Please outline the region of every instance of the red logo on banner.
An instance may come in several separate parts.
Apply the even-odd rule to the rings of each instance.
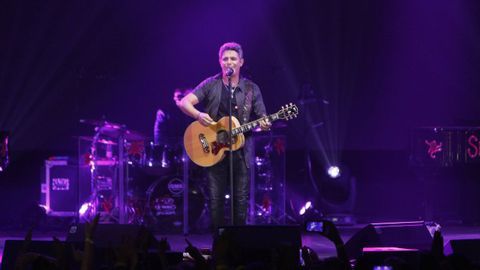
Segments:
[[[478,137],[476,135],[472,135],[468,138],[467,142],[470,147],[468,148],[467,149],[467,155],[471,158],[473,159],[479,156],[480,152],[480,145]]]
[[[442,150],[442,142],[437,143],[436,139],[431,141],[425,140],[425,142],[428,146],[428,148],[427,152],[430,157],[430,158],[435,159],[436,157],[436,153],[441,152]]]

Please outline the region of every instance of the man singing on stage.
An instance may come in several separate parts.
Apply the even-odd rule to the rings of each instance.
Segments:
[[[252,112],[257,118],[266,116],[266,111],[261,92],[257,84],[245,78],[240,76],[240,70],[244,63],[243,52],[240,44],[233,42],[228,42],[221,46],[219,52],[219,64],[223,73],[207,78],[202,82],[189,94],[182,99],[179,106],[184,113],[194,118],[204,126],[212,125],[221,118],[229,115],[229,100],[232,95],[232,114],[242,124],[249,122]],[[246,224],[249,186],[249,174],[248,170],[252,153],[252,139],[247,132],[245,146],[241,149],[233,152],[233,198],[234,202],[233,225],[242,225]],[[208,188],[210,196],[210,208],[214,233],[219,226],[224,225],[224,212],[225,192],[229,177],[229,154],[225,159],[210,167],[206,168],[208,179]],[[271,124],[263,119],[260,123],[261,129],[268,130]],[[206,112],[202,112],[193,107],[202,101]],[[231,90],[227,87],[231,79]]]

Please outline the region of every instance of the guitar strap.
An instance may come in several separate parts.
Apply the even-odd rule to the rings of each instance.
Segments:
[[[245,123],[249,120],[249,116],[251,112],[252,107],[253,95],[253,84],[249,81],[247,79],[246,83],[245,96],[243,109],[243,113],[242,117],[243,119],[243,123]],[[241,112],[239,112],[239,115],[241,115]]]

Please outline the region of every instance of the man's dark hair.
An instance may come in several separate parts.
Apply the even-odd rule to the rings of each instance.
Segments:
[[[220,59],[225,51],[230,50],[236,51],[238,54],[240,59],[244,58],[243,57],[243,51],[241,45],[235,42],[227,42],[222,45],[219,50],[219,59]]]

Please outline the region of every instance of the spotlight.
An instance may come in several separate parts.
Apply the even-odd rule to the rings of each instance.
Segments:
[[[323,212],[322,214],[319,210],[315,209],[315,207],[311,201],[307,201],[302,207],[299,211],[299,214],[297,222],[302,223],[308,220],[312,220],[321,219],[323,216]]]
[[[341,174],[340,175],[340,170],[338,166],[330,166],[327,170],[328,175],[332,178],[338,178]]]
[[[311,201],[307,201],[304,206],[303,205],[299,212],[299,215],[302,216],[306,213],[306,211],[312,207],[312,205]]]
[[[43,209],[44,209],[45,213],[49,213],[50,211],[50,210],[46,205],[40,204],[38,206]]]
[[[84,203],[83,203],[78,211],[81,222],[92,221],[94,216],[96,212],[96,210],[93,202],[86,202]]]
[[[86,214],[87,210],[88,210],[93,206],[92,203],[86,203],[82,204],[82,205],[79,210],[79,214],[82,216]]]

